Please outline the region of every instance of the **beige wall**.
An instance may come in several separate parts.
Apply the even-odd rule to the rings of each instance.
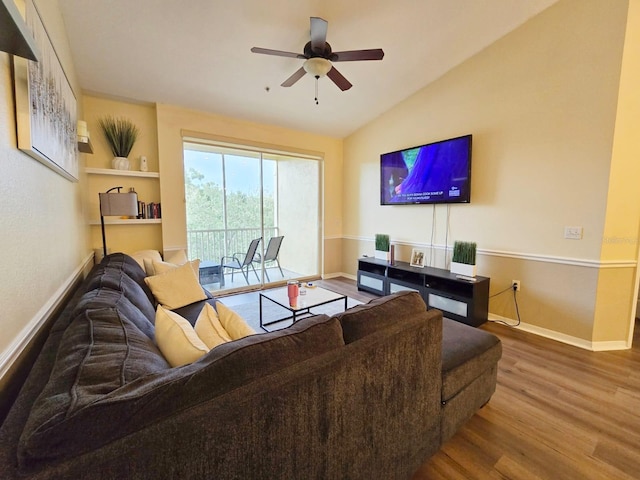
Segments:
[[[479,247],[479,274],[491,277],[492,294],[509,286],[512,279],[522,280],[519,297],[521,320],[536,330],[571,338],[585,346],[596,340],[618,348],[627,338],[637,245],[603,254],[603,233],[637,237],[640,204],[636,193],[613,194],[618,187],[639,183],[636,148],[627,141],[638,121],[637,106],[618,109],[618,95],[631,96],[620,73],[628,2],[563,0],[381,116],[345,140],[344,242],[357,245],[344,247],[343,271],[351,272],[365,246],[372,254],[374,233],[390,233],[393,242],[402,242],[399,259],[406,260],[411,246],[430,246],[432,235],[438,252],[434,266],[446,267],[442,248],[456,240],[475,240]],[[379,153],[469,133],[473,134],[472,204],[450,206],[450,230],[446,230],[447,206],[378,206]],[[513,299],[493,298],[489,309],[494,315],[515,318]],[[597,314],[597,305],[607,305],[609,321],[601,334],[594,334]],[[563,226],[583,226],[583,240],[563,239]],[[621,215],[615,214],[626,200],[636,202]],[[637,165],[629,171],[628,164],[633,157]]]
[[[23,342],[47,315],[62,293],[64,287],[83,265],[89,251],[87,244],[87,233],[83,218],[83,196],[82,183],[72,183],[17,149],[10,58],[8,54],[0,52],[0,173],[0,190],[2,197],[0,204],[0,248],[3,272],[0,278],[0,303],[2,310],[0,317],[0,378],[7,363],[13,360]],[[80,105],[80,92],[71,60],[67,39],[57,0],[37,2],[41,15]],[[85,159],[80,155],[80,167]]]
[[[279,257],[280,263],[304,276],[317,276],[321,271],[320,261],[321,256],[319,228],[320,212],[318,206],[321,198],[319,180],[321,173],[321,162],[314,160],[293,160],[282,158],[278,163],[278,191],[279,215],[278,222],[280,234],[285,236],[288,248],[283,248]]]
[[[159,151],[163,213],[163,244],[165,251],[186,247],[186,228],[183,163],[183,132],[208,137],[226,138],[236,143],[249,143],[254,145],[275,146],[282,149],[304,152],[315,153],[323,158],[324,186],[322,211],[324,219],[323,224],[324,238],[341,234],[342,228],[342,140],[268,125],[254,123],[222,116],[195,111],[168,105],[157,105],[158,144]],[[325,267],[335,264],[335,258],[340,256],[340,252],[333,249],[335,242],[324,242]]]
[[[640,71],[640,0],[630,0],[626,26],[626,34],[621,75],[609,179],[606,216],[601,254],[602,261],[616,261],[627,258],[637,258],[640,221],[640,144],[638,140],[638,131],[640,115],[640,92],[638,88]],[[636,270],[628,269],[624,271],[602,272],[599,280],[597,309],[594,323],[593,338],[599,341],[608,341],[631,336],[635,311],[638,286]],[[612,317],[621,320],[611,322]],[[624,323],[625,316],[630,320]]]

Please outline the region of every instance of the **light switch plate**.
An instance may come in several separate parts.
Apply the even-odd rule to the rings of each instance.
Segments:
[[[583,233],[583,227],[579,226],[565,226],[564,229],[564,238],[567,239],[575,239],[579,240],[582,239]]]

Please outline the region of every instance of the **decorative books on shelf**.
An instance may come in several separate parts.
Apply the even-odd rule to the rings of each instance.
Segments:
[[[138,200],[138,219],[158,219],[162,218],[161,213],[161,204],[152,202],[150,203],[146,203]]]

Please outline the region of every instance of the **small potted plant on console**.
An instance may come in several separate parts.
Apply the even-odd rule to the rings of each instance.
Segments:
[[[454,241],[453,254],[450,269],[451,273],[469,277],[476,277],[476,254],[477,246],[475,242]]]
[[[375,258],[382,260],[390,261],[390,239],[389,235],[385,234],[375,234]]]

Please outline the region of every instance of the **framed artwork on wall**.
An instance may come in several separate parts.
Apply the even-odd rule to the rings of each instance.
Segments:
[[[424,250],[414,248],[411,255],[410,266],[417,267],[424,267],[425,255],[425,254]]]
[[[76,131],[77,119],[77,105],[76,98],[33,0],[25,0],[25,21],[34,38],[40,53],[40,62],[35,62],[14,56],[14,71],[18,148],[71,181],[78,181],[78,160]]]

